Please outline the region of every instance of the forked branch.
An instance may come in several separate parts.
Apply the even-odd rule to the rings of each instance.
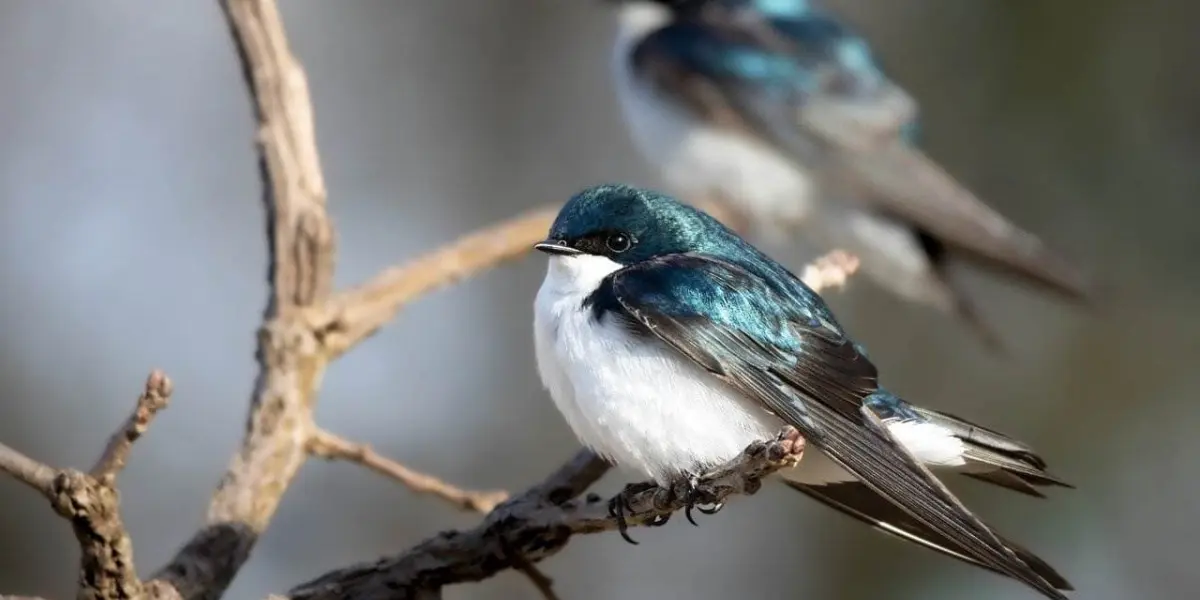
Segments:
[[[173,385],[163,372],[155,371],[150,374],[132,413],[114,435],[107,448],[89,474],[73,469],[57,469],[41,463],[0,444],[0,469],[40,492],[57,512],[71,524],[81,551],[77,598],[91,600],[113,600],[143,597],[143,586],[135,571],[132,543],[120,515],[120,498],[116,485],[116,476],[125,465],[133,443],[144,433],[156,413],[167,406]]]

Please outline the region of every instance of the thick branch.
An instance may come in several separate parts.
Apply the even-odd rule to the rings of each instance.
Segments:
[[[351,442],[324,430],[318,430],[310,441],[310,451],[314,456],[331,460],[343,460],[358,463],[380,474],[400,482],[415,492],[440,498],[462,510],[487,513],[508,498],[508,493],[500,490],[476,491],[461,489],[433,476],[413,470],[398,462],[378,454],[368,445]]]
[[[580,456],[546,482],[497,507],[477,528],[467,531],[445,531],[400,555],[336,571],[293,589],[286,597],[296,600],[365,600],[414,597],[420,590],[436,590],[448,584],[486,579],[502,570],[539,562],[563,549],[573,535],[617,530],[619,521],[610,513],[610,503],[622,501],[619,496],[604,502],[593,494],[582,500],[554,501],[555,491],[578,491],[585,480],[601,475],[605,469],[594,467],[595,457]],[[791,427],[769,442],[753,444],[735,459],[700,478],[695,489],[716,504],[736,494],[753,494],[760,488],[762,479],[778,470],[797,464],[805,444]],[[644,525],[686,507],[681,491],[649,486],[624,498],[630,510],[629,525]]]
[[[260,126],[258,136],[268,224],[270,297],[258,338],[259,373],[253,395],[245,438],[212,499],[204,526],[148,584],[154,597],[216,599],[224,592],[275,512],[285,490],[307,458],[307,441],[313,430],[312,409],[328,358],[318,335],[300,318],[305,309],[323,304],[331,290],[335,250],[333,229],[325,209],[326,192],[316,147],[313,114],[304,73],[288,47],[281,18],[274,0],[223,0],[221,4],[236,42]]]

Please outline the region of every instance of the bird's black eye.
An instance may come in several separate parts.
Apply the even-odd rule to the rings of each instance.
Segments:
[[[621,253],[627,251],[632,245],[632,240],[627,234],[621,233],[613,233],[608,236],[605,243],[608,249],[615,253]]]

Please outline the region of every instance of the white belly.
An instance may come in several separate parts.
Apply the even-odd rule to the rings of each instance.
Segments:
[[[770,438],[783,426],[779,420],[662,345],[634,338],[608,317],[600,325],[580,306],[586,294],[563,285],[555,273],[562,270],[561,261],[607,260],[590,258],[552,258],[548,274],[535,302],[535,343],[541,379],[571,428],[585,445],[617,464],[664,483],[683,473],[697,473],[733,458],[753,442]]]

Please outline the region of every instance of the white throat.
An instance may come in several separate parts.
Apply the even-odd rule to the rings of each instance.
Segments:
[[[624,266],[603,256],[587,255],[578,255],[570,256],[556,255],[549,258],[546,276],[541,289],[556,296],[573,296],[585,297],[597,289],[603,279]]]

